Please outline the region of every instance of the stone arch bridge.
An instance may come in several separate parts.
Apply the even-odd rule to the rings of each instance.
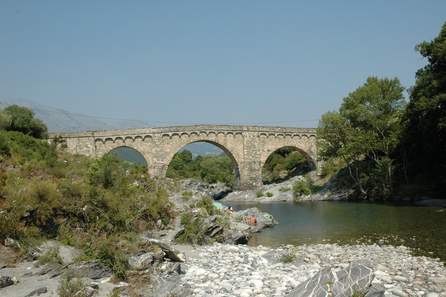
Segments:
[[[231,157],[236,166],[239,177],[239,189],[253,189],[262,185],[262,167],[271,153],[283,147],[293,147],[302,152],[314,162],[315,166],[319,169],[319,164],[317,160],[316,131],[312,128],[297,128],[254,126],[212,125],[195,125],[193,126],[178,126],[172,127],[101,131],[77,133],[53,134],[49,138],[59,137],[66,145],[68,151],[75,154],[80,154],[95,157],[100,157],[118,147],[129,147],[138,151],[145,159],[148,165],[149,174],[153,176],[165,176],[169,164],[175,154],[185,145],[195,142],[208,142],[221,148],[227,155]]]

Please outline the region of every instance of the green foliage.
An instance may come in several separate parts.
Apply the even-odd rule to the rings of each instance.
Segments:
[[[306,195],[310,195],[311,193],[311,189],[307,180],[297,180],[293,185],[293,194],[295,198],[298,198],[299,196]]]
[[[4,130],[21,132],[28,135],[38,138],[43,138],[47,137],[47,128],[45,124],[40,120],[34,117],[34,113],[30,109],[16,105],[11,105],[6,108],[0,112],[0,129],[4,129]]]
[[[355,290],[352,294],[352,297],[364,297],[366,294],[366,292],[359,291]]]
[[[290,191],[290,188],[288,187],[283,187],[279,188],[279,191],[282,192],[286,192]]]
[[[59,252],[58,248],[51,248],[43,254],[39,256],[37,262],[39,265],[52,264],[62,264],[62,260],[59,254]]]
[[[208,242],[206,242],[205,230],[203,222],[203,218],[199,215],[195,216],[190,212],[182,213],[181,219],[181,223],[184,228],[184,230],[176,239],[177,242],[182,243],[203,244]]]
[[[22,242],[40,238],[55,238],[82,249],[88,257],[97,259],[112,268],[116,276],[123,278],[127,267],[126,257],[129,241],[135,241],[127,237],[133,232],[156,228],[163,228],[169,224],[174,215],[166,191],[149,178],[145,169],[116,159],[110,156],[95,160],[80,156],[74,156],[57,150],[46,142],[18,132],[8,131],[0,131],[0,140],[4,138],[9,153],[2,156],[0,164],[0,240],[9,237]]]
[[[74,297],[72,296],[81,297],[85,297],[89,296],[87,293],[86,288],[87,288],[85,283],[80,278],[76,277],[71,273],[66,273],[61,279],[58,289],[58,296],[61,297]]]
[[[223,182],[230,186],[234,186],[236,179],[234,172],[234,162],[226,155],[220,155],[216,156],[212,155],[208,156],[200,156],[193,158],[192,153],[186,149],[176,154],[169,165],[166,175],[171,178],[193,178],[202,180],[205,182],[210,183]]]
[[[264,196],[264,195],[263,191],[259,190],[257,191],[256,192],[256,197],[259,198]]]
[[[290,147],[284,147],[273,152],[268,158],[262,170],[262,178],[264,183],[270,183],[279,182],[287,179],[297,174],[307,172],[313,168],[313,164],[301,153],[294,148]]]
[[[188,201],[192,198],[193,194],[191,191],[183,191],[182,194],[182,198],[184,201]]]
[[[202,199],[198,201],[195,205],[196,208],[201,208],[205,210],[208,215],[213,215],[216,211],[215,207],[213,205],[213,199],[209,197],[203,197]]]
[[[404,115],[404,132],[400,147],[398,167],[401,173],[401,180],[410,185],[417,184],[431,185],[440,193],[446,193],[445,187],[446,181],[446,156],[445,152],[446,144],[446,21],[438,36],[429,42],[422,42],[415,48],[428,61],[427,65],[417,71],[416,76],[416,82],[410,93],[410,101]]]
[[[401,132],[401,120],[405,102],[402,95],[403,89],[398,79],[381,79],[374,77],[369,77],[365,84],[351,93],[344,99],[339,112],[330,112],[323,115],[318,126],[319,156],[325,160],[341,160],[347,167],[351,178],[359,194],[368,197],[388,197],[392,191],[393,181],[393,162],[392,155],[399,143]]]
[[[268,197],[272,197],[274,195],[270,192],[266,192],[266,196]]]
[[[291,252],[288,252],[284,254],[280,257],[280,262],[283,263],[291,263],[296,260],[296,256],[295,254]]]

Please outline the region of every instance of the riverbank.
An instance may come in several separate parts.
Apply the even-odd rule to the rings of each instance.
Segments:
[[[304,176],[295,176],[285,181],[278,183],[262,185],[259,189],[242,191],[233,191],[224,196],[221,200],[223,202],[247,202],[266,203],[302,201],[334,201],[347,200],[352,190],[343,190],[335,189],[334,185],[328,184],[320,187],[312,193],[305,195],[306,194],[297,195],[294,193],[293,188],[296,182],[307,180]]]
[[[286,246],[278,248],[256,247],[215,244],[210,246],[193,247],[189,246],[179,246],[184,252],[187,259],[182,267],[184,274],[178,282],[176,290],[190,296],[312,296],[303,294],[302,288],[312,286],[326,288],[328,283],[312,283],[313,277],[324,278],[334,273],[341,276],[343,270],[354,267],[349,277],[341,277],[332,282],[332,289],[345,293],[351,288],[368,296],[446,296],[446,267],[437,259],[412,256],[410,250],[404,246],[352,245],[320,244],[316,245]],[[353,296],[347,294],[333,296]]]
[[[216,244],[203,246],[181,245],[171,245],[168,249],[180,251],[181,258],[172,258],[159,262],[146,254],[142,254],[133,259],[133,270],[129,272],[127,281],[116,281],[109,270],[98,264],[81,262],[55,268],[50,266],[39,266],[36,261],[27,261],[2,267],[0,271],[3,281],[8,276],[13,283],[0,290],[2,297],[28,296],[55,297],[63,276],[68,269],[74,269],[81,273],[87,289],[85,296],[119,296],[160,297],[177,296],[264,297],[269,296],[286,297],[309,296],[327,296],[321,291],[330,290],[334,296],[390,296],[406,297],[413,296],[441,297],[446,295],[446,266],[436,258],[413,256],[409,248],[402,246],[374,245],[348,245],[324,244],[293,246],[289,245],[276,248],[223,244]]]

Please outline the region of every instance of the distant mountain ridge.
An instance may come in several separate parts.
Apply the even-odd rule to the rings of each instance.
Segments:
[[[148,127],[149,125],[143,121],[137,120],[114,119],[110,118],[102,118],[81,114],[69,112],[65,110],[47,106],[27,100],[19,99],[15,99],[13,100],[0,100],[0,108],[4,108],[10,105],[15,104],[27,107],[33,110],[37,118],[41,119],[47,125],[49,132],[76,132],[100,130],[104,130],[123,129]]]
[[[15,104],[27,107],[33,110],[37,118],[41,119],[48,127],[49,132],[78,132],[87,131],[108,130],[151,127],[149,124],[139,120],[130,120],[106,118],[100,118],[82,114],[72,113],[65,110],[47,106],[31,101],[22,99],[6,100],[0,100],[0,109]],[[193,153],[194,157],[200,155],[214,155],[224,153],[221,149],[214,145],[203,142],[189,144],[183,148],[189,150]]]

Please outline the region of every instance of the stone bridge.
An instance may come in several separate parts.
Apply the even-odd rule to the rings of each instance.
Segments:
[[[141,153],[148,165],[149,174],[153,176],[165,176],[169,164],[175,154],[185,145],[196,142],[205,142],[213,144],[222,149],[234,162],[239,178],[239,189],[252,189],[262,185],[262,168],[270,154],[283,147],[293,147],[306,155],[319,168],[317,160],[316,135],[315,129],[309,128],[297,128],[254,126],[213,125],[196,125],[194,126],[180,126],[160,128],[152,128],[74,133],[58,134],[66,144],[68,152],[94,157],[100,157],[118,147],[130,147]],[[49,138],[55,138],[55,134]]]

